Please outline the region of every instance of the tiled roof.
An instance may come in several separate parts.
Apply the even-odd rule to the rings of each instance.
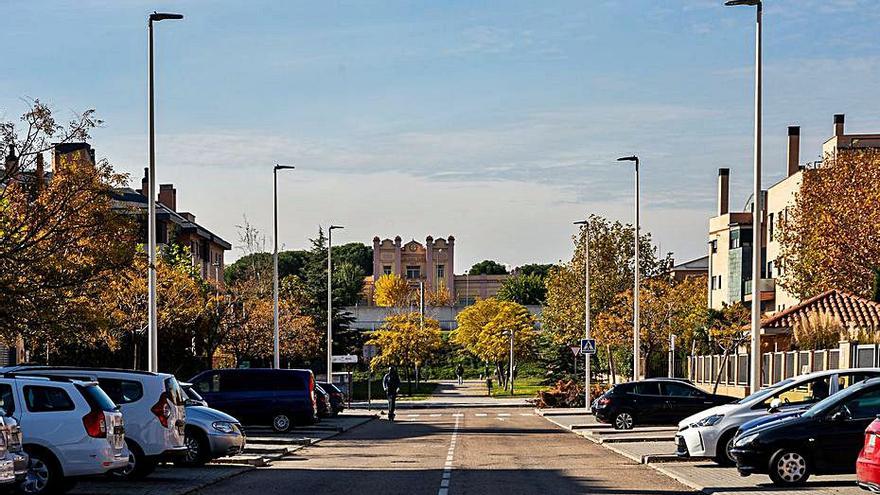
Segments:
[[[776,314],[762,321],[762,328],[791,328],[802,317],[814,312],[827,313],[847,328],[864,329],[871,329],[880,328],[880,303],[875,302],[849,293],[834,289],[823,293],[806,300],[797,305]]]

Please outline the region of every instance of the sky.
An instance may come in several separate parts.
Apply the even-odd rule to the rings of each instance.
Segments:
[[[106,123],[93,133],[93,147],[138,186],[147,162],[147,14],[154,10],[184,13],[185,20],[160,22],[155,26],[156,76],[157,181],[176,184],[179,210],[193,212],[201,224],[237,246],[239,226],[249,222],[272,239],[272,165],[293,163],[298,169],[279,174],[279,242],[283,249],[306,248],[320,225],[345,225],[333,241],[371,243],[372,237],[414,239],[455,235],[457,272],[484,258],[513,266],[570,259],[574,221],[592,213],[631,223],[633,215],[633,169],[614,160],[630,153],[640,155],[642,229],[652,234],[660,249],[681,262],[705,254],[708,218],[714,214],[717,168],[731,168],[731,208],[742,209],[751,191],[754,71],[754,9],[723,7],[723,0],[458,1],[274,1],[4,0],[0,25],[5,67],[0,73],[0,119],[17,119],[34,97],[51,104],[61,120],[92,107]],[[880,51],[880,4],[874,0],[767,0],[764,11],[764,188],[784,176],[786,126],[801,125],[801,161],[816,160],[832,128],[832,114],[845,112],[847,132],[880,132]],[[242,255],[234,248],[227,261]]]

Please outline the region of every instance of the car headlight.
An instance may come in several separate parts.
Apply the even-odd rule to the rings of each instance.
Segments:
[[[758,437],[757,433],[750,434],[744,435],[735,440],[734,447],[743,447],[748,445],[754,442]]]
[[[713,426],[717,424],[724,418],[724,414],[713,414],[699,421],[696,425],[699,427]]]
[[[235,430],[232,424],[233,423],[217,421],[212,423],[212,427],[219,432],[229,434],[234,433]]]

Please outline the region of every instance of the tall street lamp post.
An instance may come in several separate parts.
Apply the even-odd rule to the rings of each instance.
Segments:
[[[761,306],[760,289],[762,260],[761,253],[762,223],[763,209],[762,205],[761,172],[762,96],[762,0],[727,0],[725,6],[752,6],[756,8],[755,84],[754,141],[753,200],[752,283],[751,325],[751,358],[750,389],[753,393],[758,390],[761,384],[760,326]]]
[[[149,144],[148,199],[148,371],[158,372],[157,298],[156,251],[157,238],[156,206],[155,167],[155,124],[154,101],[154,70],[153,23],[164,20],[178,20],[183,18],[182,14],[164,13],[155,12],[149,15],[148,26],[148,96]]]
[[[590,282],[589,259],[589,242],[590,238],[589,231],[589,220],[579,221],[573,223],[576,225],[583,225],[585,234],[584,241],[584,255],[585,295],[585,339],[590,339],[591,332],[590,329]],[[591,357],[590,353],[584,352],[585,366],[585,408],[590,411],[591,399],[591,368],[590,363]]]
[[[636,156],[619,157],[617,161],[625,161],[634,162],[635,167],[634,210],[635,223],[634,228],[634,292],[633,325],[633,380],[638,380],[640,375],[640,339],[639,306],[639,287],[640,283],[639,254],[640,225],[639,214],[640,210],[639,205],[639,158]]]
[[[343,226],[330,225],[328,229],[328,244],[327,267],[327,382],[332,384],[332,294],[332,232],[336,229],[343,229]]]
[[[277,172],[280,170],[290,170],[296,168],[293,166],[276,164],[273,169],[273,198],[274,212],[273,216],[274,232],[273,237],[274,241],[273,260],[273,309],[274,313],[273,332],[273,366],[276,370],[280,368],[280,342],[279,319],[279,283],[278,260],[278,229]]]

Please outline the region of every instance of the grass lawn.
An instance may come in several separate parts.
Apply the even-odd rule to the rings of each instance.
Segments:
[[[424,400],[428,398],[435,390],[438,384],[434,382],[420,382],[417,390],[414,381],[412,387],[413,392],[412,396],[407,395],[409,391],[409,386],[407,382],[403,381],[400,387],[400,394],[398,397],[398,401]],[[352,400],[358,401],[367,400],[367,393],[368,389],[366,380],[354,382],[353,387],[353,395]],[[372,381],[372,389],[371,391],[372,399],[386,399],[385,393],[382,387],[382,382],[379,378]]]
[[[535,397],[539,390],[543,390],[551,387],[548,385],[541,384],[542,378],[536,377],[519,377],[514,382],[514,394],[512,397]],[[511,397],[510,392],[497,387],[497,383],[493,380],[493,391],[492,396],[499,398]]]

